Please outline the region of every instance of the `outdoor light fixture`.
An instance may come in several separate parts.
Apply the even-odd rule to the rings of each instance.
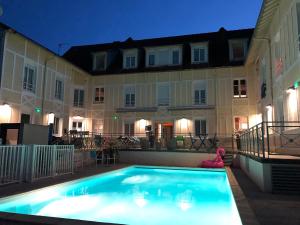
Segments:
[[[266,109],[269,110],[273,109],[272,108],[272,106],[273,105],[270,104],[266,105]]]
[[[4,122],[8,122],[10,121],[12,109],[10,105],[9,104],[4,102],[3,105],[0,105],[0,121]]]
[[[292,93],[295,91],[295,86],[294,85],[290,87],[285,91],[289,94]]]
[[[51,111],[48,115],[48,124],[54,124],[54,120],[55,114],[52,112]]]
[[[79,115],[76,116],[74,116],[73,119],[78,120],[80,120],[84,118]]]

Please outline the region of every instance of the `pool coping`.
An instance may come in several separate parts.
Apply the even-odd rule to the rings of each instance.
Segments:
[[[254,212],[250,206],[250,205],[240,186],[235,177],[230,167],[225,167],[225,168],[230,185],[238,210],[243,225],[260,225],[260,224],[257,219]]]
[[[238,210],[243,225],[259,225],[254,213],[249,204],[248,201],[239,185],[232,172],[230,167],[226,167],[225,169],[208,169],[202,168],[180,167],[160,166],[138,165],[128,165],[121,168],[115,169],[108,171],[101,172],[97,174],[87,176],[55,184],[40,188],[35,189],[21,193],[14,194],[6,197],[2,197],[1,199],[7,198],[20,195],[34,191],[46,189],[50,186],[56,186],[74,182],[77,180],[81,180],[96,176],[103,175],[120,170],[120,171],[127,168],[134,167],[171,169],[175,170],[178,169],[187,169],[197,171],[207,171],[222,172],[226,172],[228,179]],[[0,224],[20,225],[20,223],[24,225],[39,225],[43,224],[54,225],[61,225],[66,224],[83,225],[95,224],[104,225],[123,225],[121,224],[100,222],[79,220],[53,217],[31,215],[12,213],[4,212],[0,212]]]

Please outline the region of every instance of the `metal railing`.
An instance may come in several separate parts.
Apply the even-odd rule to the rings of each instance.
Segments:
[[[273,155],[281,155],[300,156],[300,121],[273,121],[271,122],[263,122],[256,125],[245,131],[239,135],[235,138],[238,151],[250,155],[262,158],[269,158]]]
[[[102,134],[85,131],[79,132],[70,131],[70,132],[60,139],[55,142],[55,144],[74,144],[75,149],[86,150],[118,149],[132,149],[155,150],[182,150],[193,151],[197,150],[206,151],[214,151],[216,146],[222,146],[228,149],[232,149],[232,136],[209,134],[201,134],[197,135],[190,133],[174,133],[168,136],[163,134],[157,135],[153,133],[136,133],[132,136],[122,133],[106,133]]]
[[[53,145],[31,145],[27,146],[23,145],[16,145],[14,146],[0,146],[0,185],[25,181],[31,182],[37,180],[49,177],[53,177],[69,173],[73,173],[74,155],[74,145],[63,145],[59,146]]]

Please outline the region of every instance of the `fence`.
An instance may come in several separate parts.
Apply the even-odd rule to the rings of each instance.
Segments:
[[[27,181],[31,182],[40,179],[62,175],[62,174],[73,173],[73,168],[74,146],[70,145],[63,145],[59,146],[53,145],[31,145],[29,146],[0,146],[0,175],[1,173],[0,181],[0,185],[18,182]]]
[[[269,158],[273,155],[285,155],[300,156],[300,122],[296,121],[296,122],[285,121],[281,122],[275,121],[270,122],[264,122],[260,123],[249,129],[241,134],[237,140],[237,147],[240,152],[262,158]]]
[[[160,149],[174,150],[178,149],[190,151],[200,150],[205,151],[213,151],[217,145],[225,147],[227,149],[233,149],[233,141],[232,136],[209,134],[200,134],[196,135],[191,133],[176,133],[166,134],[142,133],[136,133],[132,136],[122,133],[106,133],[102,134],[85,131],[71,131],[67,134],[62,139],[56,140],[55,144],[70,144],[74,145],[75,149],[87,150],[94,149],[140,149],[147,150]]]

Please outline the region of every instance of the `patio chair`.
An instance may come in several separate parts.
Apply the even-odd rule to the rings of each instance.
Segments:
[[[191,133],[189,133],[191,144],[189,150],[192,150],[190,149],[195,148],[196,150],[195,142],[196,144],[197,139],[193,137]]]
[[[90,151],[90,157],[95,160],[96,167],[97,166],[99,161],[100,161],[102,165],[104,162],[104,156],[103,151],[99,152],[95,151]]]

